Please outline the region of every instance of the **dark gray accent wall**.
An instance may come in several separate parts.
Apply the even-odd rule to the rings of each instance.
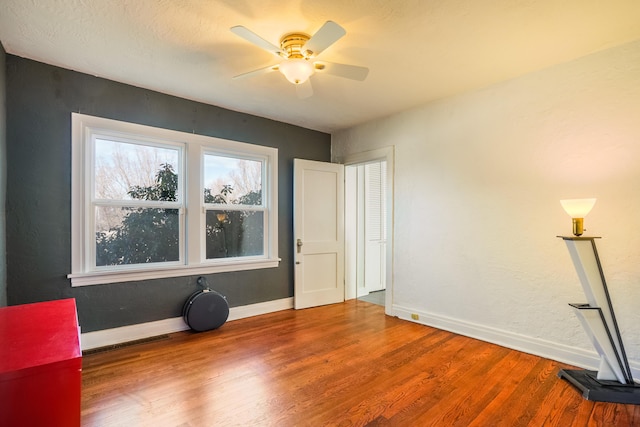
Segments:
[[[283,260],[278,268],[207,275],[209,285],[226,296],[231,307],[293,297],[293,219],[293,158],[330,161],[330,135],[323,133],[123,84],[6,54],[7,136],[7,192],[6,196],[7,296],[10,305],[72,297],[77,300],[79,319],[83,332],[87,332],[181,316],[183,302],[197,289],[195,276],[72,288],[67,277],[71,267],[71,113],[75,112],[158,127],[274,147],[279,149],[279,255]]]
[[[0,307],[7,305],[6,282],[6,215],[5,211],[6,191],[6,71],[6,52],[0,42]]]

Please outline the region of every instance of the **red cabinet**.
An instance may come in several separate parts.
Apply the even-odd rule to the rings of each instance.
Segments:
[[[65,299],[46,302],[5,307],[0,308],[0,426],[80,426],[81,372],[81,351],[75,299]]]

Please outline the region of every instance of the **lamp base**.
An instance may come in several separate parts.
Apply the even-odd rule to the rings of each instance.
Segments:
[[[558,371],[558,377],[565,379],[582,392],[582,396],[587,400],[605,402],[629,404],[640,404],[640,385],[636,384],[622,384],[616,381],[609,381],[597,380],[597,371],[581,370],[563,370]]]

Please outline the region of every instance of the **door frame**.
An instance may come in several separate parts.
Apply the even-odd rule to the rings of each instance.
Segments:
[[[387,214],[386,223],[387,235],[386,267],[385,315],[393,315],[393,298],[394,284],[393,280],[394,276],[393,262],[394,250],[394,202],[394,146],[389,146],[378,149],[346,155],[343,159],[343,163],[345,167],[377,161],[386,161],[387,172],[386,175],[386,184],[387,192],[385,201]],[[347,290],[345,285],[345,299]],[[345,272],[347,267],[345,263]]]

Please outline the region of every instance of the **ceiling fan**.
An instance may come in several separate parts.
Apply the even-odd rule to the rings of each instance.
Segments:
[[[332,21],[327,21],[313,36],[300,32],[286,33],[280,40],[280,48],[243,26],[235,26],[231,28],[232,32],[259,47],[283,59],[280,63],[235,76],[234,79],[249,77],[275,71],[279,71],[292,83],[296,86],[297,95],[301,98],[307,98],[313,95],[313,89],[309,78],[315,73],[325,73],[362,82],[367,76],[369,69],[364,67],[315,60],[322,52],[346,34],[344,28]]]

